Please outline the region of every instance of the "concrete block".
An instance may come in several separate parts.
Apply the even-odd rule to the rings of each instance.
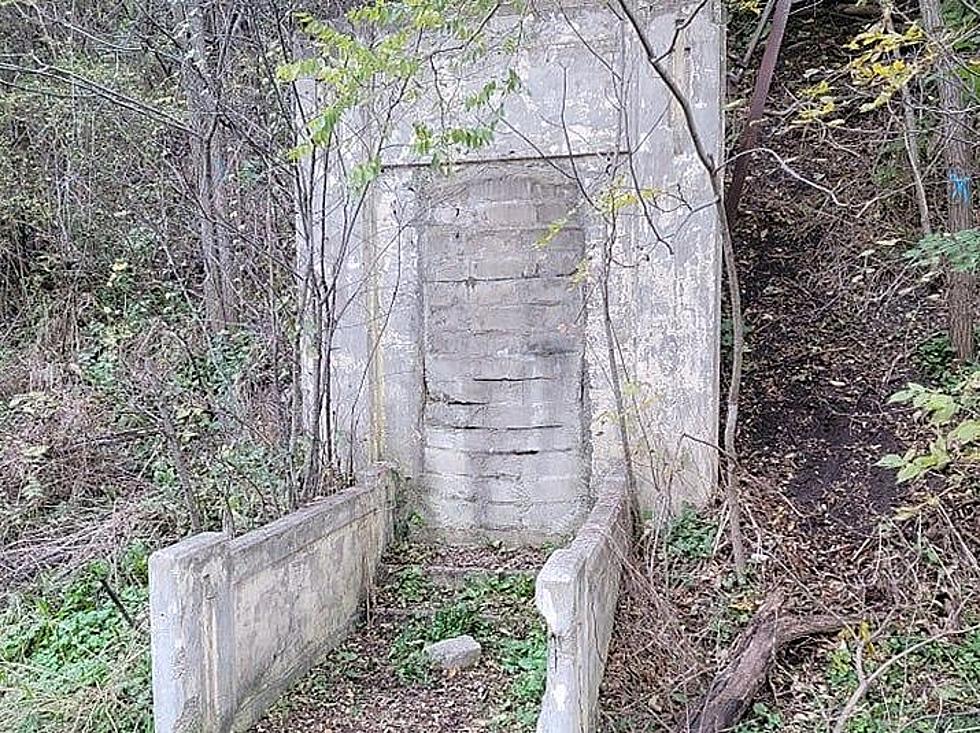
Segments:
[[[469,280],[430,284],[425,289],[426,307],[432,311],[441,307],[457,308],[471,304],[482,304],[495,303],[508,304],[519,303],[533,306],[537,305],[563,307],[573,302],[581,311],[582,301],[580,290],[564,277],[542,277],[533,279],[493,282],[469,281]]]
[[[557,424],[539,427],[511,429],[505,428],[482,428],[474,426],[462,428],[443,426],[429,423],[426,432],[426,448],[437,448],[477,453],[517,454],[535,452],[577,451],[582,446],[582,427],[569,420],[565,425]]]
[[[474,531],[479,529],[480,525],[478,520],[479,506],[477,502],[473,501],[445,499],[431,494],[427,496],[426,513],[427,524],[432,527],[448,530],[452,532],[462,532],[466,536],[473,536]]]
[[[529,200],[521,201],[496,201],[487,207],[484,213],[485,221],[491,225],[504,227],[513,226],[523,227],[537,222],[536,203]]]
[[[463,427],[508,428],[517,430],[531,428],[557,427],[580,421],[580,415],[573,401],[530,402],[526,401],[515,403],[506,402],[458,403],[430,400],[427,406],[426,418],[430,426]]]
[[[500,503],[484,501],[480,503],[478,516],[479,526],[490,530],[505,531],[518,530],[522,528],[522,507],[513,503]]]
[[[225,537],[218,533],[203,533],[154,553],[149,561],[151,651],[154,718],[156,733],[179,733],[196,730],[218,730],[224,713],[215,681],[220,669],[210,651],[219,629],[215,628],[216,611],[227,599],[227,557]]]
[[[444,670],[470,668],[479,662],[482,650],[481,646],[472,636],[463,635],[458,637],[444,640],[428,645],[423,649],[423,653],[427,656],[434,667]]]
[[[552,380],[565,382],[577,391],[580,387],[582,367],[581,360],[564,354],[547,355],[535,354],[504,354],[492,359],[468,356],[432,355],[426,360],[426,378],[436,385],[442,380],[458,380],[465,379],[489,383],[492,388],[506,382],[526,382],[534,380]],[[539,402],[548,400],[533,400]]]

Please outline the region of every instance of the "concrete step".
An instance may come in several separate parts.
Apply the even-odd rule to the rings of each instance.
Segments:
[[[499,579],[512,578],[536,575],[539,568],[518,568],[498,569],[475,566],[465,566],[434,564],[416,564],[382,563],[379,573],[379,580],[383,583],[387,579],[401,577],[416,572],[439,587],[458,588],[464,586],[468,579],[474,579],[482,577]]]

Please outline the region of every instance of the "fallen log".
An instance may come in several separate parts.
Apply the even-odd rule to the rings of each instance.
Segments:
[[[807,619],[787,618],[781,616],[785,598],[781,592],[774,591],[764,600],[750,623],[733,646],[727,661],[714,677],[695,715],[684,729],[688,733],[719,733],[735,726],[749,709],[776,655],[785,645],[809,636],[836,632],[853,619],[822,615]]]

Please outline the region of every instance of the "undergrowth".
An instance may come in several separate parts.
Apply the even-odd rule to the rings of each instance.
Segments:
[[[861,676],[873,675],[878,668],[898,655],[906,655],[899,661],[891,664],[870,688],[845,726],[846,733],[949,733],[976,730],[980,717],[975,704],[980,697],[980,627],[968,633],[939,639],[921,631],[891,632],[879,638],[864,634],[843,633],[831,643],[823,645],[818,654],[802,668],[779,667],[772,677],[775,685],[788,692],[777,701],[759,705],[738,729],[740,733],[767,733],[772,730],[793,733],[829,729],[828,722],[860,685]]]
[[[980,583],[965,524],[957,529],[952,496],[898,508],[892,517],[883,517],[867,542],[874,550],[864,567],[866,587],[885,586],[893,596],[887,611],[866,607],[835,636],[807,638],[783,650],[744,719],[734,729],[735,733],[808,733],[832,730],[849,700],[870,676],[873,680],[859,697],[843,728],[844,733],[962,733],[980,729],[980,608],[974,596]],[[707,684],[751,620],[769,585],[772,558],[757,559],[745,583],[731,582],[725,574],[727,559],[718,557],[712,545],[719,521],[717,507],[700,510],[686,507],[649,548],[650,556],[627,564],[627,579],[616,621],[624,638],[614,639],[613,662],[604,681],[602,731],[621,733],[667,731],[698,705]],[[803,618],[824,610],[807,587],[792,588],[789,615]],[[846,613],[839,605],[823,611]]]
[[[546,681],[547,641],[545,629],[533,606],[534,576],[529,573],[501,573],[478,571],[467,573],[460,584],[445,585],[433,581],[424,566],[415,564],[398,569],[382,587],[386,600],[397,600],[397,607],[410,613],[405,619],[392,622],[385,620],[360,627],[272,708],[262,730],[280,730],[290,714],[320,707],[327,701],[333,703],[365,684],[384,685],[384,695],[399,696],[438,690],[455,679],[477,674],[477,683],[494,693],[488,703],[486,723],[495,731],[510,733],[534,730]],[[448,672],[434,669],[423,651],[426,645],[463,635],[473,636],[482,646],[482,655],[475,668]],[[406,545],[398,557],[424,558],[417,545]],[[343,714],[355,716],[359,699],[353,699]]]
[[[0,615],[0,730],[4,733],[134,733],[152,731],[150,684],[149,637],[145,610],[148,602],[147,548],[136,544],[121,554],[118,563],[92,562],[70,581],[42,579],[12,598]],[[130,619],[126,618],[110,597],[107,587],[113,589]]]

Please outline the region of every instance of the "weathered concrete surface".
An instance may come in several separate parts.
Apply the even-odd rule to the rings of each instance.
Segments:
[[[575,530],[587,512],[591,474],[604,474],[622,458],[617,432],[620,407],[624,410],[641,511],[659,516],[685,502],[702,503],[717,483],[721,245],[708,178],[696,158],[680,109],[650,68],[632,31],[605,2],[548,2],[535,3],[521,20],[501,10],[488,25],[488,48],[521,22],[523,39],[512,48],[419,80],[426,91],[440,84],[440,94],[423,95],[398,111],[399,125],[381,153],[382,170],[363,202],[332,172],[317,221],[329,223],[303,256],[332,266],[345,308],[331,350],[335,429],[357,464],[391,460],[418,485],[429,525],[451,540],[501,539],[513,542],[551,540]],[[659,51],[674,47],[667,64],[679,87],[692,100],[699,134],[716,155],[722,144],[723,32],[717,3],[638,3],[645,26]],[[491,80],[503,80],[512,69],[521,78],[521,91],[503,99],[503,122],[488,145],[459,153],[452,175],[441,177],[411,150],[413,123],[424,120],[435,130],[475,123],[475,113],[441,107],[443,101],[464,99]],[[354,141],[341,150],[347,170],[364,160]],[[537,236],[557,221],[561,230],[548,247],[535,248]],[[617,377],[626,404],[616,405],[609,353],[617,355]],[[347,122],[351,138],[368,139],[357,118]]]
[[[323,653],[343,637],[374,574],[391,529],[395,476],[389,469],[381,469],[368,486],[349,489],[234,540],[213,532],[199,535],[152,554],[150,561],[150,608],[155,732],[160,733],[222,733],[246,729],[297,678],[321,658]]]
[[[429,659],[433,666],[444,670],[470,668],[479,661],[482,651],[482,647],[472,636],[463,635],[431,644],[424,647],[423,652]]]
[[[570,545],[552,554],[536,579],[536,604],[547,625],[549,637],[547,684],[537,725],[537,733],[586,733],[594,729],[598,696],[615,615],[623,563],[628,551],[631,532],[631,512],[624,481],[617,479],[607,479],[601,489],[594,508]]]
[[[537,245],[554,219],[570,214],[580,195],[574,181],[547,165],[492,165],[470,167],[451,178],[437,177],[425,188],[424,197],[431,202],[419,227],[423,302],[426,399],[423,426],[423,484],[427,494],[426,507],[430,522],[447,534],[539,537],[573,531],[588,510],[587,467],[584,452],[582,388],[584,377],[583,296],[568,283],[584,255],[584,233],[571,223],[545,245]]]
[[[642,185],[671,192],[681,199],[664,198],[654,220],[664,242],[658,242],[647,222],[631,217],[629,241],[637,267],[624,275],[632,280],[630,288],[635,305],[631,310],[635,341],[633,381],[638,387],[646,442],[635,454],[641,509],[662,516],[686,503],[705,504],[716,486],[720,364],[721,236],[708,175],[698,159],[680,107],[671,97],[641,52],[635,34],[627,37],[630,76],[634,79],[630,139],[637,141],[633,166]],[[699,7],[688,3],[653,4],[644,17],[647,34],[657,51],[675,48],[666,63],[672,77],[693,111],[698,135],[715,163],[721,162],[724,150],[725,38],[720,2],[707,2],[675,38],[676,27]],[[649,119],[662,120],[652,127]]]

